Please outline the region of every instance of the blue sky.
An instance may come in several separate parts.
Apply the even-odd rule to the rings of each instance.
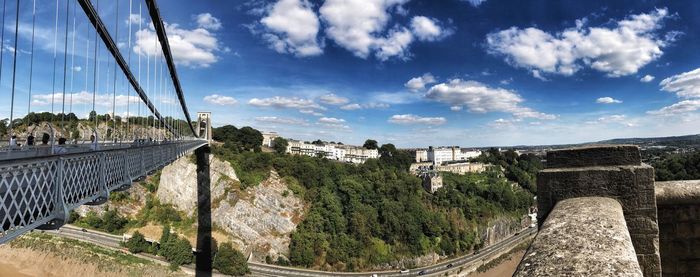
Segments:
[[[700,27],[700,1],[538,1],[454,0],[434,1],[402,0],[354,0],[186,1],[160,1],[190,111],[212,111],[215,125],[251,126],[299,139],[320,139],[359,144],[368,138],[405,147],[436,145],[478,146],[575,143],[622,137],[644,137],[695,134],[700,127],[700,35],[693,31]],[[65,3],[59,6],[59,23],[55,22],[56,3],[38,1],[37,18],[32,111],[49,111],[52,92],[62,97],[66,17]],[[142,21],[138,16],[139,1],[133,1],[130,18],[129,1],[102,1],[99,10],[114,37],[118,20],[120,49],[126,58],[130,52],[132,69],[136,74],[140,55],[142,84],[145,88],[146,64],[157,53],[144,5]],[[85,49],[85,39],[94,39],[78,6],[74,36],[72,2],[69,6],[66,91],[78,99],[73,107],[78,114],[86,114],[92,104],[94,48]],[[31,1],[21,1],[16,106],[24,107],[14,117],[27,110],[31,27]],[[99,60],[98,111],[111,112],[113,95],[117,95],[115,113],[126,114],[126,102],[135,113],[122,76],[114,86],[108,54],[99,51]],[[10,93],[12,60],[14,37],[14,5],[8,5],[2,78],[2,100]],[[176,111],[167,93],[172,90],[168,85],[152,87],[149,80],[149,89],[163,111]],[[1,101],[0,118],[9,117],[9,101]],[[54,38],[57,42],[57,71],[53,70]],[[156,79],[157,84],[168,84],[162,79]],[[73,51],[72,37],[78,41]],[[129,21],[132,29],[129,47]],[[53,86],[53,72],[58,86]]]

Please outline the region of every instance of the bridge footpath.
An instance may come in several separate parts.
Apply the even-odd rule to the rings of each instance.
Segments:
[[[110,192],[127,189],[132,183],[198,148],[207,144],[206,140],[180,140],[174,141],[135,145],[83,152],[0,160],[0,242],[1,244],[33,229],[56,229],[64,224],[70,211],[82,205],[98,205],[107,202]]]

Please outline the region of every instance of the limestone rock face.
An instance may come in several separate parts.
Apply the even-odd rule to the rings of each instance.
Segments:
[[[157,196],[160,201],[164,203],[169,203],[175,206],[179,210],[184,211],[191,216],[196,211],[197,201],[197,184],[196,165],[192,163],[188,157],[184,157],[177,160],[163,169],[161,174],[159,187],[157,192]],[[231,186],[234,181],[238,181],[236,174],[229,162],[222,161],[216,158],[211,155],[210,161],[211,198],[216,199],[222,197],[226,187]]]
[[[286,197],[282,195],[287,191],[287,185],[282,181],[276,172],[272,171],[269,178],[257,186],[253,187],[242,193],[231,192],[213,212],[214,223],[233,235],[233,240],[244,253],[253,253],[253,260],[264,261],[266,255],[270,255],[274,259],[281,255],[287,257],[290,240],[289,234],[294,231],[304,212],[304,202],[290,193]]]
[[[211,193],[212,205],[212,219],[214,226],[221,228],[231,235],[230,240],[246,255],[253,253],[253,260],[261,262],[265,260],[265,256],[269,255],[275,259],[280,255],[288,257],[290,239],[289,235],[293,232],[303,216],[305,209],[303,201],[289,192],[285,193],[287,186],[275,171],[271,172],[270,177],[257,186],[241,191],[237,176],[229,162],[222,161],[212,156],[210,163]],[[196,165],[192,163],[188,157],[184,157],[163,169],[157,194],[159,201],[172,204],[179,210],[184,211],[191,215],[196,211],[197,194],[196,181]]]

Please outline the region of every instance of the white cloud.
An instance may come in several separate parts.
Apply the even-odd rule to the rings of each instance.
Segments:
[[[130,14],[128,18],[125,22],[127,24],[135,24],[133,25],[143,24],[144,22],[142,17],[138,14]]]
[[[611,97],[601,97],[596,100],[596,103],[603,104],[613,104],[622,103],[623,101],[615,99]]]
[[[683,98],[700,98],[700,68],[694,70],[669,77],[661,81],[660,85],[664,91],[676,93],[677,96]]]
[[[300,57],[313,56],[323,54],[322,45],[317,38],[320,26],[319,20],[316,14],[312,9],[312,5],[306,0],[280,0],[269,9],[266,16],[259,21],[266,29],[263,37],[269,44],[271,48],[279,53],[289,53]]]
[[[501,88],[491,88],[479,82],[473,81],[466,81],[459,79],[453,79],[446,83],[437,84],[429,89],[426,95],[427,98],[450,105],[452,111],[457,110],[464,106],[471,112],[477,113],[498,112],[512,113],[514,117],[519,118],[552,119],[556,119],[555,115],[542,113],[519,105],[524,101],[518,94],[513,91]]]
[[[257,117],[256,116],[255,121],[262,123],[282,124],[287,125],[296,125],[309,126],[308,122],[305,121],[301,119],[291,118],[286,118],[274,116],[266,116],[264,117]]]
[[[290,97],[274,96],[276,97],[259,99],[257,98],[253,98],[247,103],[253,106],[262,107],[285,108],[291,108],[305,110],[325,110],[325,108],[319,105],[312,100],[295,97]]]
[[[650,75],[646,75],[640,79],[640,81],[645,83],[653,81],[655,78],[654,76]]]
[[[309,109],[302,109],[298,111],[304,114],[310,114],[314,116],[323,116],[323,114],[319,112]]]
[[[343,119],[341,119],[330,117],[323,117],[318,120],[319,123],[334,124],[341,124],[347,122]]]
[[[218,30],[222,28],[222,25],[219,19],[213,16],[209,13],[202,13],[197,15],[196,14],[195,20],[196,18],[197,25],[201,28],[212,30]]]
[[[663,54],[662,48],[672,41],[674,36],[659,38],[657,32],[662,26],[662,20],[668,17],[668,9],[658,9],[646,14],[633,15],[623,20],[617,21],[614,28],[602,27],[586,27],[587,20],[577,20],[575,27],[566,29],[562,32],[551,34],[534,27],[522,29],[515,27],[500,31],[487,34],[488,51],[493,54],[505,56],[507,62],[514,66],[529,69],[533,74],[550,73],[568,76],[572,75],[585,66],[605,73],[611,77],[615,77],[634,74],[642,67],[655,60]]]
[[[215,35],[208,30],[200,27],[191,30],[180,28],[178,24],[172,24],[164,23],[174,61],[178,64],[189,67],[207,67],[218,61],[217,52],[222,51],[218,40]],[[161,51],[160,45],[156,43],[157,37],[155,31],[151,28],[145,28],[136,32],[135,44],[133,47],[133,51],[138,54],[151,56],[160,55]]]
[[[402,114],[400,115],[394,115],[390,118],[389,118],[388,122],[396,124],[409,125],[417,124],[432,125],[441,125],[446,123],[448,121],[443,117],[423,117],[411,114]]]
[[[217,105],[234,105],[238,103],[238,101],[232,97],[215,94],[211,95],[205,96],[203,100],[207,103]]]
[[[472,6],[477,7],[481,5],[483,3],[487,1],[485,0],[462,0],[465,1],[469,2]]]
[[[349,111],[353,110],[368,109],[382,109],[390,107],[390,105],[385,103],[379,103],[374,102],[370,103],[362,104],[354,103],[345,105],[340,107],[340,109],[345,110],[349,110]]]
[[[651,111],[647,112],[648,114],[655,115],[667,116],[676,115],[682,115],[686,113],[697,111],[700,107],[700,100],[684,100],[674,104],[670,106],[664,107],[660,109],[655,111]]]
[[[346,105],[339,107],[343,110],[357,110],[362,109],[362,106],[360,104],[355,103]]]
[[[366,58],[375,50],[378,59],[385,60],[393,56],[399,56],[399,58],[406,58],[408,45],[413,41],[413,35],[404,27],[398,27],[391,30],[387,37],[382,37],[381,33],[385,31],[390,18],[389,10],[395,10],[409,0],[326,0],[320,10],[320,14],[327,26],[325,33],[340,46],[346,49],[361,58]]]
[[[138,96],[118,95],[115,96],[111,94],[96,94],[94,102],[96,106],[105,107],[112,107],[113,103],[118,107],[124,107],[131,102],[131,105],[142,103],[140,98]],[[41,106],[51,105],[52,101],[56,104],[60,105],[63,98],[63,93],[56,93],[50,94],[32,94],[32,105]],[[66,101],[72,98],[72,105],[93,105],[93,93],[91,92],[82,91],[75,93],[66,93]]]
[[[434,41],[442,39],[452,34],[451,30],[443,28],[437,19],[433,19],[423,16],[414,16],[411,21],[411,29],[413,33],[419,40],[424,41]]]
[[[410,79],[405,85],[405,87],[412,91],[417,91],[425,89],[425,86],[436,82],[436,80],[433,75],[429,73],[425,73],[424,75]]]
[[[80,66],[74,66],[73,69],[75,72],[79,72],[82,71],[82,67]]]
[[[330,105],[341,105],[349,103],[349,99],[344,97],[338,96],[337,95],[330,93],[332,94],[327,94],[323,95],[318,98],[319,102]]]

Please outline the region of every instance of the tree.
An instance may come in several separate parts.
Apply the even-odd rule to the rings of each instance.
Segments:
[[[273,140],[272,145],[273,149],[279,154],[283,154],[286,152],[288,145],[288,141],[285,139],[281,137],[277,137]]]
[[[369,149],[378,149],[378,144],[376,140],[368,139],[368,141],[367,139],[363,145],[364,148]]]
[[[235,141],[238,131],[238,129],[234,126],[230,125],[226,125],[221,127],[212,129],[212,138],[215,140],[220,142]]]
[[[319,139],[316,140],[311,143],[312,144],[319,146],[323,146],[325,145],[323,141]]]
[[[136,231],[130,239],[126,241],[126,246],[131,253],[136,253],[147,252],[150,246],[150,245],[146,240],[144,236],[144,235],[137,231]]]
[[[245,256],[240,252],[236,249],[233,248],[231,243],[227,242],[220,245],[218,251],[215,255],[213,261],[213,268],[219,271],[224,274],[231,275],[240,276],[244,275],[249,272],[249,270]]]
[[[175,234],[170,234],[166,242],[164,243],[161,242],[161,248],[159,252],[167,261],[171,263],[171,266],[177,266],[191,263],[193,259],[192,247],[188,240],[184,238],[180,238]]]
[[[0,120],[0,137],[7,135],[7,130],[8,126],[7,125],[8,119],[2,119],[4,120]]]

